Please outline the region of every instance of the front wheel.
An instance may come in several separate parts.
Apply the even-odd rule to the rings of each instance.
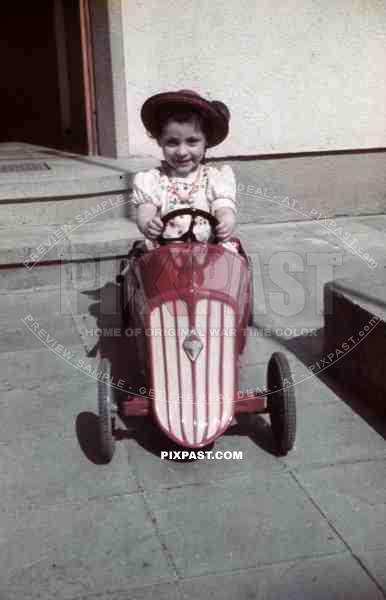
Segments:
[[[286,455],[294,446],[296,434],[296,405],[294,389],[290,367],[286,356],[280,352],[274,352],[271,357],[268,364],[267,374],[268,404],[267,408],[270,416],[272,431],[278,450],[281,455]]]
[[[114,436],[116,407],[114,401],[114,389],[109,383],[111,380],[111,366],[110,362],[107,358],[103,358],[100,362],[99,370],[101,373],[101,379],[98,379],[98,417],[99,449],[102,458],[109,462],[111,461],[115,451],[116,440]]]

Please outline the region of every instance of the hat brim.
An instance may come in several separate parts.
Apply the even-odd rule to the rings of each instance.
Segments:
[[[202,114],[207,121],[209,125],[210,130],[207,136],[207,146],[212,147],[217,145],[223,141],[227,136],[229,131],[229,122],[227,118],[208,101],[198,95],[188,94],[181,92],[167,92],[154,95],[147,100],[142,107],[141,112],[141,119],[146,129],[153,135],[156,135],[159,113],[161,109],[174,106],[178,107],[185,106],[195,110]]]

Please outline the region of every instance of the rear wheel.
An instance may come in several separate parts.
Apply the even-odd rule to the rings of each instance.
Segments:
[[[101,371],[102,379],[98,379],[98,413],[99,417],[98,421],[99,447],[101,457],[110,462],[115,452],[116,441],[114,436],[116,407],[114,401],[114,388],[108,383],[111,379],[111,367],[110,362],[107,358],[103,358],[100,363],[99,371]]]
[[[281,455],[285,455],[293,448],[296,435],[296,405],[294,389],[290,367],[286,356],[283,353],[277,352],[272,354],[268,364],[267,376],[268,400],[268,410],[270,417],[272,431],[278,450]]]

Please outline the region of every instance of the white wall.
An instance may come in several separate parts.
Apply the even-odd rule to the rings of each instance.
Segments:
[[[140,121],[139,112],[143,101],[151,94],[172,89],[189,88],[227,103],[232,113],[230,138],[210,153],[215,156],[381,147],[386,146],[386,1],[377,0],[242,0],[122,0],[122,21],[126,76],[130,153],[157,153],[157,145],[147,137]]]

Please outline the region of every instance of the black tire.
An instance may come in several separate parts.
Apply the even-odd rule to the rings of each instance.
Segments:
[[[280,455],[286,455],[294,446],[296,435],[296,403],[291,371],[287,358],[282,352],[274,352],[271,357],[268,364],[267,375],[267,382],[268,410],[270,417],[272,432]]]
[[[114,436],[115,422],[115,415],[116,409],[114,401],[113,389],[107,382],[103,380],[103,375],[105,374],[111,377],[111,366],[108,358],[103,358],[100,363],[100,370],[102,373],[102,380],[98,378],[98,415],[99,449],[102,458],[109,462],[111,461],[115,451],[116,440]]]

